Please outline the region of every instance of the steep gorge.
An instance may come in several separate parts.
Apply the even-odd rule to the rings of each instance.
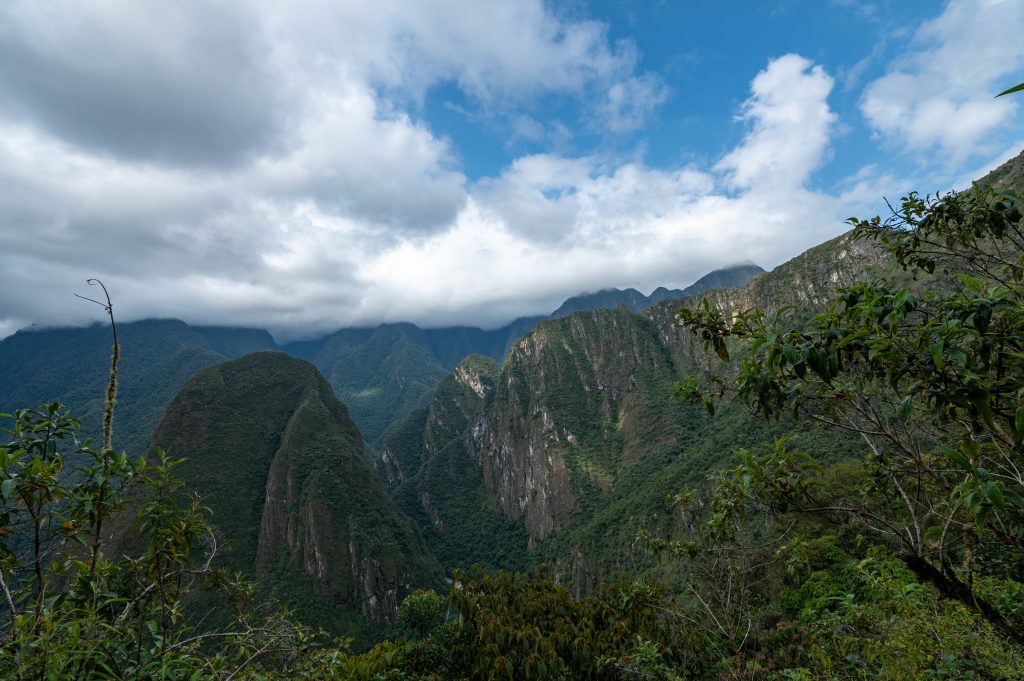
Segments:
[[[456,480],[437,473],[443,466],[436,451],[459,451],[459,490],[479,500],[473,513],[501,516],[524,534],[529,552],[526,565],[544,563],[583,594],[597,579],[606,579],[647,560],[636,539],[639,529],[667,522],[663,499],[685,485],[699,485],[739,447],[753,447],[785,433],[826,460],[846,456],[850,443],[823,440],[813,426],[784,422],[769,425],[751,418],[742,408],[728,406],[713,424],[702,411],[672,398],[677,381],[718,362],[705,353],[697,337],[676,325],[675,313],[680,305],[695,305],[704,300],[731,313],[758,306],[770,313],[786,308],[790,316],[805,317],[846,285],[865,277],[901,277],[875,244],[854,240],[847,234],[821,245],[738,288],[712,290],[690,298],[666,301],[637,314],[624,307],[586,311],[542,322],[511,347],[502,367],[470,357],[443,380],[432,403],[412,416],[386,439],[378,465],[403,510],[429,526],[424,536],[446,566],[473,562],[447,539],[467,515],[465,498],[457,507],[443,504]]]

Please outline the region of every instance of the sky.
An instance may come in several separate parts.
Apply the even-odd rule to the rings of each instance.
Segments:
[[[103,311],[72,294],[96,295],[84,280],[99,277],[110,290],[118,320],[174,316],[190,323],[259,326],[286,340],[385,322],[497,327],[520,315],[548,313],[573,294],[609,287],[682,287],[715,268],[748,261],[770,268],[847,229],[845,218],[884,213],[884,199],[959,188],[1024,149],[1024,96],[992,97],[1024,79],[1024,0],[795,0],[710,2],[539,0],[292,0],[288,2],[89,0],[6,0],[0,6],[0,338],[26,326],[77,325],[103,319]]]

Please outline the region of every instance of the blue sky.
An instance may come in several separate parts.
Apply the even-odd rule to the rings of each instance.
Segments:
[[[683,286],[712,269],[748,259],[769,268],[845,230],[844,217],[881,212],[883,197],[956,188],[1024,148],[1023,96],[993,99],[992,94],[1024,79],[1024,4],[1020,0],[695,2],[435,0],[250,2],[194,0],[171,3],[87,0],[71,4],[15,0],[0,6],[0,337],[28,324],[84,324],[96,314],[71,296],[89,276],[105,279],[124,318],[175,316],[191,322],[263,326],[283,338],[388,321],[497,326],[519,315],[551,311],[568,295],[609,286]]]
[[[562,153],[583,154],[599,151],[643,158],[650,166],[665,168],[691,162],[711,164],[741,140],[745,129],[732,120],[749,94],[750,78],[765,66],[769,58],[795,52],[822,66],[836,81],[828,102],[842,122],[842,131],[831,140],[831,158],[812,178],[817,187],[832,187],[862,166],[881,162],[902,172],[914,173],[922,159],[893,144],[879,144],[859,109],[864,85],[884,75],[891,63],[912,49],[915,29],[941,15],[942,3],[933,1],[873,2],[835,0],[759,2],[733,0],[711,3],[653,1],[631,2],[614,0],[609,2],[567,3],[552,8],[563,16],[603,22],[610,42],[627,41],[638,47],[638,68],[661,79],[664,98],[636,129],[613,133],[586,129],[586,114],[577,98],[563,94],[537,98],[518,107],[515,115],[564,125],[573,131],[571,140],[561,139],[553,143]],[[488,116],[488,111],[451,81],[436,85],[416,112],[434,130],[452,139],[463,171],[472,179],[497,174],[518,156],[551,150],[553,140],[516,137],[514,121]],[[1021,132],[1020,126],[1008,125],[989,141]],[[986,144],[973,157],[986,161],[993,148]],[[1014,63],[1008,49],[1007,63]]]

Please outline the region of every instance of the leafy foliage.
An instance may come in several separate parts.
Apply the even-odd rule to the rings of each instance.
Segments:
[[[899,264],[910,271],[956,273],[947,286],[919,295],[878,282],[853,285],[804,328],[783,329],[779,314],[770,318],[755,309],[728,321],[714,307],[680,311],[680,322],[696,330],[720,354],[728,341],[747,343],[734,378],[716,377],[709,383],[711,393],[731,392],[754,411],[772,417],[789,412],[862,437],[869,451],[863,461],[864,483],[857,496],[842,498],[821,483],[817,471],[802,465],[782,448],[776,458],[749,460],[730,472],[731,482],[724,491],[733,499],[759,499],[776,511],[796,510],[853,517],[894,548],[915,574],[984,616],[1004,634],[1024,644],[1024,629],[976,592],[976,572],[1020,577],[1024,519],[1024,483],[1019,472],[1024,466],[1024,282],[1024,226],[1012,195],[980,187],[927,201],[911,193],[888,220],[852,220],[856,237],[881,241]],[[978,550],[995,544],[1016,558],[993,565],[979,559]],[[691,381],[683,392],[691,398],[715,399]]]
[[[195,498],[183,498],[172,472],[178,463],[159,453],[155,467],[112,451],[98,452],[76,439],[79,424],[56,402],[38,409],[17,411],[0,447],[0,582],[8,623],[0,647],[0,676],[12,679],[162,679],[236,676],[256,661],[297,654],[310,639],[311,632],[293,624],[288,615],[257,604],[252,587],[209,569],[211,554],[195,560],[206,530],[204,510]],[[142,550],[136,558],[107,559],[102,549],[101,523],[126,509],[129,496],[139,501],[134,523]],[[182,607],[189,594],[205,584],[219,592],[233,605],[230,629],[202,632]],[[65,483],[64,466],[83,461],[74,485]],[[218,640],[215,653],[202,652],[204,641]]]

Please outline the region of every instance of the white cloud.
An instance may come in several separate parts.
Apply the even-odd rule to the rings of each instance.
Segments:
[[[82,0],[51,23],[46,4],[14,2],[0,10],[0,173],[0,336],[24,322],[77,323],[95,318],[95,310],[72,297],[90,276],[106,281],[122,319],[173,315],[194,322],[260,325],[277,332],[316,331],[383,321],[500,324],[517,315],[551,311],[568,295],[607,286],[683,286],[715,267],[749,259],[768,267],[843,230],[850,207],[876,198],[885,188],[875,171],[856,176],[835,197],[810,189],[812,174],[825,163],[838,122],[828,103],[834,80],[819,65],[792,53],[770,61],[755,78],[737,117],[745,136],[716,161],[655,168],[637,159],[596,152],[574,156],[556,151],[570,131],[529,108],[531,97],[578,97],[584,118],[600,129],[625,131],[641,125],[668,93],[660,79],[641,71],[635,46],[611,41],[603,24],[557,17],[538,0],[519,2],[288,3],[269,10],[242,3],[177,2],[163,15],[109,11],[103,3]],[[422,93],[442,82],[455,82],[486,116],[506,117],[512,137],[548,142],[548,151],[516,158],[493,177],[470,182],[457,163],[458,150],[417,115]],[[216,45],[223,25],[233,45]],[[79,56],[91,51],[97,59],[81,65]]]
[[[360,266],[408,239],[412,244],[455,228],[470,197],[450,144],[408,112],[429,87],[452,80],[481,105],[514,124],[520,104],[551,93],[585,102],[585,118],[606,114],[623,127],[638,124],[654,105],[660,81],[637,71],[638,53],[629,42],[611,43],[601,22],[559,19],[539,1],[334,3],[312,0],[281,6],[193,0],[160,7],[92,0],[63,5],[14,0],[0,8],[0,245],[0,316],[5,334],[21,320],[77,324],[92,314],[69,295],[88,277],[101,276],[118,294],[118,310],[127,317],[174,315],[195,320],[322,328],[380,318],[381,312],[361,303],[362,289],[375,283],[355,278]],[[635,103],[606,103],[619,82],[636,91]],[[546,121],[540,130],[549,137],[569,134],[559,124]]]
[[[657,75],[638,71],[639,53],[630,41],[611,41],[602,22],[559,18],[540,0],[397,0],[359,3],[313,0],[255,5],[237,0],[188,0],[154,6],[143,3],[90,0],[58,5],[42,0],[12,0],[0,6],[0,116],[22,123],[27,121],[85,149],[129,160],[195,166],[231,166],[278,154],[294,141],[294,123],[311,101],[356,87],[374,93],[379,118],[402,118],[401,108],[422,99],[429,87],[452,80],[482,107],[515,125],[516,109],[545,94],[571,98],[583,107],[582,121],[597,119],[611,132],[637,128],[664,98],[667,89]]]
[[[668,98],[668,90],[658,77],[647,74],[639,77],[632,77],[614,82],[608,87],[606,100],[597,107],[597,116],[593,124],[598,129],[622,132],[640,128],[654,110]]]
[[[4,338],[14,333],[20,329],[25,327],[26,321],[12,318],[4,318],[0,320],[0,339]]]
[[[316,0],[302,0],[279,7],[270,24],[280,36],[303,36],[302,51],[310,52],[326,63],[343,63],[370,81],[418,95],[436,81],[455,80],[469,94],[494,105],[504,98],[520,99],[541,92],[584,92],[589,86],[605,86],[632,78],[639,62],[636,49],[630,42],[609,43],[605,25],[597,21],[560,19],[539,0],[504,2],[500,0],[431,0],[396,0],[389,2],[327,3]]]
[[[873,2],[864,2],[860,0],[832,0],[832,3],[838,6],[849,8],[857,14],[865,18],[872,19],[878,15],[879,8],[877,4]]]
[[[749,259],[769,267],[803,249],[841,232],[851,203],[863,201],[863,192],[853,192],[845,201],[806,189],[810,173],[825,160],[835,117],[826,103],[833,81],[821,68],[794,54],[775,59],[753,81],[751,98],[743,106],[741,117],[750,127],[742,142],[717,165],[740,191],[730,196],[716,190],[714,176],[691,166],[670,170],[652,169],[639,162],[599,157],[568,158],[547,153],[519,158],[499,176],[470,187],[470,200],[453,229],[414,244],[410,239],[363,265],[358,276],[369,284],[366,304],[396,317],[436,319],[439,324],[465,318],[451,312],[458,309],[481,323],[500,324],[515,315],[551,310],[568,294],[610,286],[635,286],[648,291],[660,285],[685,285],[713,268]]]
[[[625,162],[596,157],[566,158],[550,154],[520,157],[497,178],[482,181],[472,190],[484,212],[492,215],[514,233],[533,241],[550,243],[548,247],[605,236],[628,235],[633,227],[659,218],[711,191],[714,182],[710,176],[689,167],[674,171],[651,170],[636,162]]]
[[[385,113],[371,91],[357,83],[347,83],[332,91],[320,91],[310,96],[304,109],[296,114],[297,121],[288,152],[261,160],[250,172],[253,187],[284,200],[313,199],[323,210],[360,220],[375,232],[413,232],[443,228],[450,224],[464,200],[464,175],[455,169],[449,145],[403,112]]]
[[[298,109],[278,152],[230,169],[181,169],[96,155],[31,127],[6,125],[0,138],[0,215],[27,228],[0,230],[0,290],[25,292],[16,299],[0,301],[0,318],[62,323],[86,321],[95,312],[69,295],[94,275],[109,284],[122,317],[179,316],[190,321],[260,325],[282,333],[406,319],[423,324],[462,323],[501,324],[516,315],[551,310],[568,294],[608,286],[685,285],[712,268],[747,259],[768,266],[842,229],[841,212],[833,200],[804,188],[811,171],[824,160],[834,116],[826,105],[832,79],[804,59],[791,55],[773,61],[755,78],[741,117],[750,127],[742,143],[719,164],[740,192],[728,196],[716,190],[716,176],[693,165],[657,170],[638,160],[598,155],[571,158],[551,153],[519,157],[496,177],[469,184],[452,164],[449,144],[399,110],[387,107],[358,79],[332,90],[314,89]]]
[[[990,132],[1009,121],[1017,109],[1017,102],[1010,98],[993,99],[1024,67],[1024,42],[1020,38],[1024,25],[1024,4],[1016,0],[951,0],[940,16],[923,24],[915,33],[909,50],[894,61],[886,74],[866,87],[861,103],[861,110],[874,130],[897,145],[916,151],[938,149],[956,162],[980,151],[988,153],[994,150],[979,146]]]
[[[837,119],[826,102],[834,81],[824,70],[799,55],[789,54],[774,60],[754,78],[751,87],[751,96],[744,104],[741,119],[751,124],[750,132],[742,144],[723,158],[715,168],[728,173],[730,184],[739,188],[772,191],[804,184],[812,171],[822,163],[832,128]]]
[[[113,3],[100,0],[87,0],[56,4],[34,0],[11,0],[0,7],[0,116],[31,122],[85,149],[128,159],[199,165],[234,164],[272,148],[287,116],[288,81],[267,57],[272,53],[260,16],[244,2]]]

